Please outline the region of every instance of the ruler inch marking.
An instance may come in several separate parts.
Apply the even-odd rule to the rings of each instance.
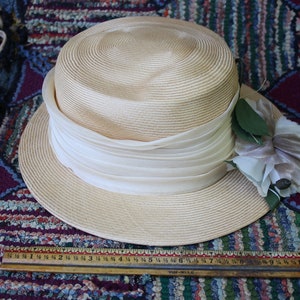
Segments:
[[[177,276],[238,276],[253,277],[261,276],[274,277],[279,276],[300,278],[300,252],[289,252],[221,251],[183,250],[141,249],[83,248],[59,247],[41,247],[9,247],[5,249],[0,269],[4,270],[55,270],[55,272],[82,273],[89,270],[89,273],[118,274],[141,274]]]

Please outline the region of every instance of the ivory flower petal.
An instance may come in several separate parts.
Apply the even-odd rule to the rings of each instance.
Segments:
[[[268,189],[270,185],[270,178],[267,176],[264,177],[265,166],[264,162],[260,159],[248,156],[238,156],[234,158],[233,157],[233,161],[236,165],[240,172],[250,180],[257,188],[260,195],[264,197],[267,195]]]
[[[264,166],[259,159],[252,157],[248,156],[238,156],[233,159],[233,161],[238,167],[240,171],[248,177],[250,177],[253,181],[260,182],[263,178],[263,176]]]

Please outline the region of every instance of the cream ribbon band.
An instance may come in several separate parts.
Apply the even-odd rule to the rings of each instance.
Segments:
[[[80,178],[90,184],[114,192],[144,195],[170,195],[197,191],[213,184],[226,174],[227,168],[224,161],[232,155],[234,148],[234,138],[231,131],[231,113],[239,96],[238,90],[230,105],[224,113],[210,122],[187,131],[168,137],[148,142],[129,140],[114,140],[76,124],[66,117],[59,109],[55,100],[54,73],[52,69],[46,77],[43,89],[43,96],[50,116],[49,129],[49,137],[51,145],[59,161],[65,166],[69,168]]]

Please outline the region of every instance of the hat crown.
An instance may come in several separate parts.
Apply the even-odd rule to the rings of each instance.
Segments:
[[[114,139],[127,139],[149,141],[173,135],[206,123],[214,119],[225,111],[238,89],[238,75],[233,57],[225,41],[213,32],[199,25],[172,19],[153,17],[133,17],[131,18],[113,20],[95,26],[81,33],[69,40],[60,52],[55,69],[55,84],[57,103],[60,109],[66,116],[82,126]]]

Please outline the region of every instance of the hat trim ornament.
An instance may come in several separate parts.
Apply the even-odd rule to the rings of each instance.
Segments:
[[[238,100],[232,116],[232,129],[236,135],[235,150],[236,156],[228,162],[233,168],[237,168],[242,174],[256,186],[259,194],[264,197],[268,204],[270,209],[274,209],[280,202],[284,198],[300,192],[300,126],[295,122],[288,119],[283,115],[278,118],[274,118],[273,107],[272,103],[264,99],[260,99],[257,101],[242,98]]]

